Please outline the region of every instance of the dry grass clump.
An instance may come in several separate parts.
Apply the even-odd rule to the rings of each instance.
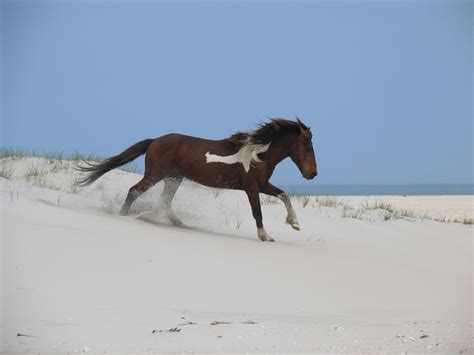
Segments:
[[[276,197],[264,194],[262,195],[264,196],[260,195],[262,197],[261,202],[262,205],[268,205],[275,204],[279,204],[280,200],[277,198]]]
[[[315,196],[315,201],[319,206],[324,207],[329,207],[333,208],[342,207],[342,208],[347,210],[348,206],[347,202],[338,200],[335,196],[327,196],[321,197],[317,196],[316,198]]]
[[[34,149],[30,150],[21,148],[5,147],[0,147],[0,159],[9,158],[14,160],[22,158],[33,157],[44,158],[57,161],[69,160],[70,161],[78,161],[85,160],[93,162],[99,162],[103,160],[101,157],[95,154],[83,154],[78,151],[76,151],[70,154],[65,154],[61,151],[38,151]]]
[[[10,180],[13,174],[13,170],[11,166],[3,162],[0,165],[0,177],[6,178],[6,179]]]
[[[467,225],[471,225],[474,223],[474,219],[472,218],[466,218],[468,217],[461,218],[455,217],[451,218],[444,216],[438,216],[430,218],[431,219],[438,222],[445,223],[459,223]]]
[[[78,162],[84,161],[96,163],[102,162],[103,158],[96,154],[89,153],[85,154],[81,153],[77,150],[70,154],[65,154],[61,151],[38,151],[34,149],[30,150],[20,148],[4,147],[0,147],[0,159],[9,159],[14,160],[31,157],[44,158],[48,159],[50,164],[55,164],[56,168],[55,172],[60,171],[63,166],[57,163],[68,161]],[[135,163],[129,163],[117,169],[124,171],[134,173],[139,173],[140,170]],[[7,175],[6,171],[4,175]]]
[[[303,208],[307,207],[307,206],[311,200],[311,198],[310,196],[300,195],[302,196],[298,196],[298,200],[302,205]]]

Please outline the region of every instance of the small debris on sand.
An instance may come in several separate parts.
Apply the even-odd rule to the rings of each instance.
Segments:
[[[152,334],[156,333],[159,332],[157,333],[168,332],[176,332],[176,333],[181,331],[181,329],[177,327],[175,327],[164,331],[162,330],[152,330]]]
[[[182,323],[178,324],[179,326],[188,325],[196,325],[197,323],[190,321],[185,322],[187,323]]]
[[[249,320],[241,322],[243,324],[257,324],[257,322],[256,321]]]
[[[29,335],[25,334],[17,333],[17,337],[36,337],[38,336]]]
[[[228,324],[232,323],[231,322],[223,321],[214,321],[209,324],[213,326],[215,325]]]
[[[424,334],[420,336],[420,339],[426,338],[430,336],[431,335]]]

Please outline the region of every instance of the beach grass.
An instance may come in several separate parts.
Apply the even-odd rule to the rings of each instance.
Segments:
[[[0,159],[6,159],[15,160],[23,158],[30,158],[32,157],[48,159],[51,164],[66,161],[78,162],[84,161],[92,163],[101,163],[105,158],[93,153],[82,153],[78,150],[68,154],[66,154],[62,151],[40,151],[33,149],[30,150],[21,148],[9,147],[0,147]],[[129,163],[118,168],[123,171],[140,174],[140,170],[135,163]],[[8,175],[8,172],[2,164],[3,174]],[[34,171],[32,171],[30,175],[34,175]],[[0,176],[2,176],[2,171],[0,171]]]
[[[13,159],[17,159],[31,157],[45,158],[47,159],[59,161],[67,160],[72,161],[79,161],[84,160],[94,162],[99,162],[103,160],[100,156],[90,153],[85,154],[78,151],[77,150],[70,154],[66,154],[62,151],[39,151],[35,149],[30,150],[21,148],[9,147],[0,147],[0,159],[8,158]]]
[[[6,164],[1,164],[0,167],[0,177],[6,178],[6,179],[10,180],[13,174],[13,170],[12,167]]]
[[[474,222],[472,218],[465,217],[431,216],[426,214],[420,214],[408,209],[398,208],[391,204],[383,200],[378,200],[372,203],[365,201],[360,207],[354,208],[344,201],[332,196],[326,197],[316,197],[319,206],[335,208],[342,208],[342,217],[347,218],[352,218],[360,220],[371,220],[370,211],[379,211],[382,218],[385,221],[404,219],[412,221],[415,219],[426,220],[430,220],[443,223],[458,223],[468,225],[472,225]]]

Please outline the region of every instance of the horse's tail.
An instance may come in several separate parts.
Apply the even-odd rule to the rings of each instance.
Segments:
[[[154,140],[152,139],[146,139],[135,144],[131,146],[121,153],[115,156],[109,158],[97,164],[92,164],[84,160],[87,166],[78,166],[76,169],[80,171],[90,173],[83,178],[78,180],[77,183],[84,186],[92,183],[103,175],[111,170],[126,164],[132,161],[141,155],[145,153],[150,145]]]

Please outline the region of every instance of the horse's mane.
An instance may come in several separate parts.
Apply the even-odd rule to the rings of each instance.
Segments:
[[[289,134],[299,134],[301,130],[309,130],[309,128],[302,122],[298,119],[296,121],[280,118],[274,118],[266,122],[258,124],[255,130],[247,132],[236,132],[225,140],[237,146],[243,146],[244,144],[253,145],[265,145],[272,142],[277,138],[283,137]]]

